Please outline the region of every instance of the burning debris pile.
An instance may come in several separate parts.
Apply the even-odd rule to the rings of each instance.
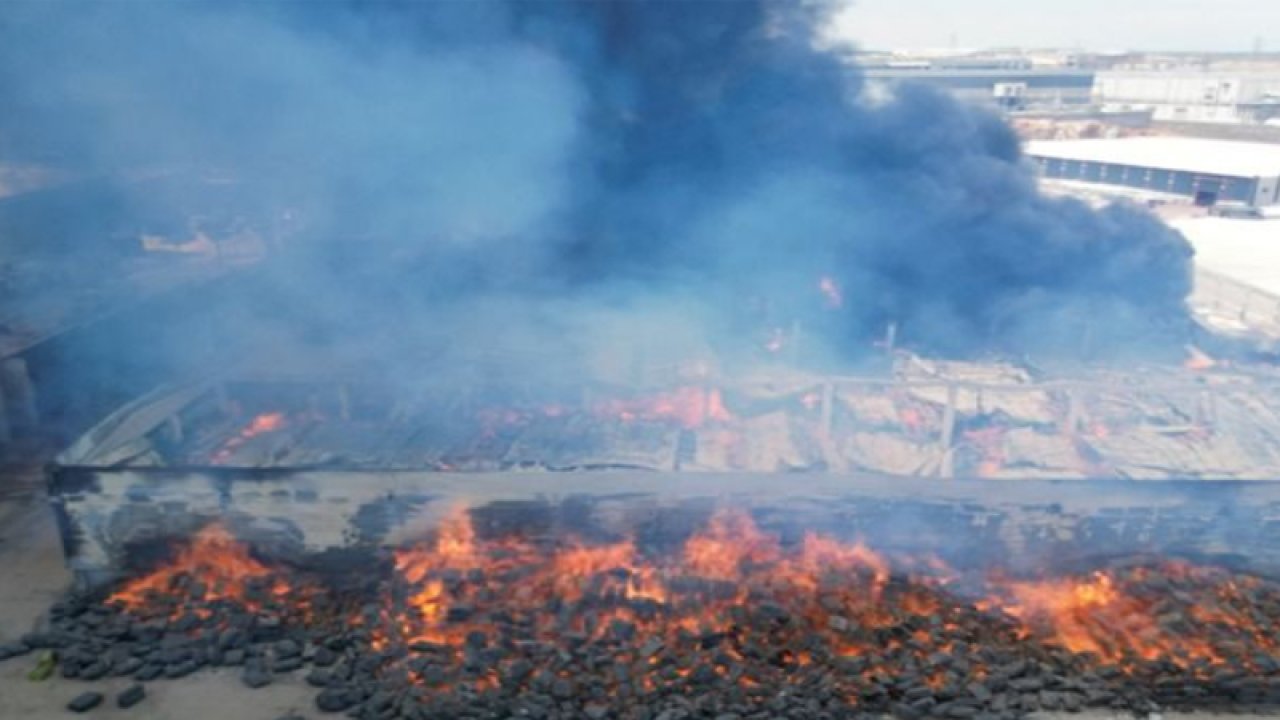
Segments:
[[[141,682],[179,678],[207,667],[234,668],[249,688],[263,687],[282,674],[305,671],[320,710],[367,718],[627,718],[764,717],[849,718],[886,711],[900,718],[1011,718],[1042,710],[1272,707],[1280,703],[1280,586],[1254,577],[1169,561],[1118,562],[1090,573],[1031,580],[956,571],[935,559],[885,558],[866,546],[811,533],[787,544],[739,511],[722,511],[670,549],[631,540],[592,542],[482,532],[464,512],[445,518],[427,542],[390,553],[378,569],[334,582],[258,558],[215,525],[173,550],[172,560],[98,594],[72,596],[53,607],[45,627],[2,649],[4,658],[51,652],[63,676],[90,682],[109,676],[130,676]]]

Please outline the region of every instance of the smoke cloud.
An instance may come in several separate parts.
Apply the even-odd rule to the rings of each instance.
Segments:
[[[764,358],[771,333],[793,343],[799,327],[813,357],[853,362],[893,325],[902,341],[927,351],[959,356],[994,352],[1068,354],[1181,341],[1168,330],[1186,322],[1190,248],[1181,237],[1141,211],[1117,206],[1097,213],[1074,201],[1042,197],[1013,133],[995,116],[919,87],[871,102],[857,70],[817,44],[824,6],[739,2],[145,3],[6,3],[0,11],[0,148],[5,155],[119,180],[145,173],[223,174],[238,179],[231,203],[266,227],[287,211],[301,229],[280,243],[255,290],[239,297],[233,325],[246,336],[301,336],[319,357],[342,350],[376,355],[395,372],[422,373],[425,361],[541,353],[592,371],[612,353],[653,358],[695,353]],[[129,196],[139,217],[159,206],[200,207],[204,190],[168,185]]]

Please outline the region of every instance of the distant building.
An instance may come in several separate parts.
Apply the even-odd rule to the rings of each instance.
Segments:
[[[1258,207],[1280,205],[1280,145],[1171,137],[1140,137],[1123,139],[1034,141],[1027,144],[1026,153],[1038,165],[1043,177],[1159,192],[1191,198],[1197,205],[1212,206],[1224,201]]]
[[[1091,103],[1095,72],[1088,63],[1075,55],[1048,51],[1038,53],[995,50],[991,51],[963,51],[947,53],[865,53],[858,56],[857,62],[871,87],[890,89],[902,83],[921,83],[940,89],[963,101],[1013,112],[1028,110],[1070,110],[1086,107]]]
[[[1191,69],[1174,69],[1162,71],[1105,71],[1097,75],[1093,90],[1094,100],[1104,111],[1121,112],[1151,110],[1155,121],[1178,123],[1258,124],[1280,123],[1280,72],[1218,71]]]
[[[888,87],[907,82],[923,83],[945,91],[963,101],[996,107],[1008,111],[1083,108],[1091,105],[1095,74],[1090,70],[1066,67],[1056,68],[1031,67],[1030,62],[940,64],[923,61],[905,62],[865,68],[864,73],[868,82]]]

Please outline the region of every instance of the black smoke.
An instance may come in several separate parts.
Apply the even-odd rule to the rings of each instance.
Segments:
[[[648,346],[705,342],[724,350],[754,347],[771,328],[799,329],[829,357],[856,358],[893,325],[901,340],[932,353],[1072,353],[1178,344],[1190,282],[1188,243],[1142,211],[1120,207],[1094,212],[1077,202],[1041,196],[1014,135],[998,118],[925,89],[905,87],[886,99],[869,96],[856,69],[816,41],[828,7],[756,1],[512,2],[294,3],[5,3],[0,9],[0,148],[6,155],[69,167],[89,176],[118,178],[142,171],[224,172],[240,179],[246,203],[305,218],[305,229],[277,251],[261,296],[247,297],[237,322],[307,328],[306,340],[334,351],[358,334],[363,348],[409,360],[420,347],[493,354],[534,350],[577,358],[640,336]],[[147,191],[132,200],[140,211],[175,198]],[[839,289],[839,303],[819,289],[823,277]]]

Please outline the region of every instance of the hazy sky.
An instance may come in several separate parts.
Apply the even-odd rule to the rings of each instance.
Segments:
[[[840,35],[852,38],[865,48],[947,48],[954,42],[960,47],[1031,46],[1081,47],[1093,50],[1157,50],[1250,51],[1260,37],[1265,49],[1280,52],[1280,2],[1273,0],[857,0],[839,19]]]

